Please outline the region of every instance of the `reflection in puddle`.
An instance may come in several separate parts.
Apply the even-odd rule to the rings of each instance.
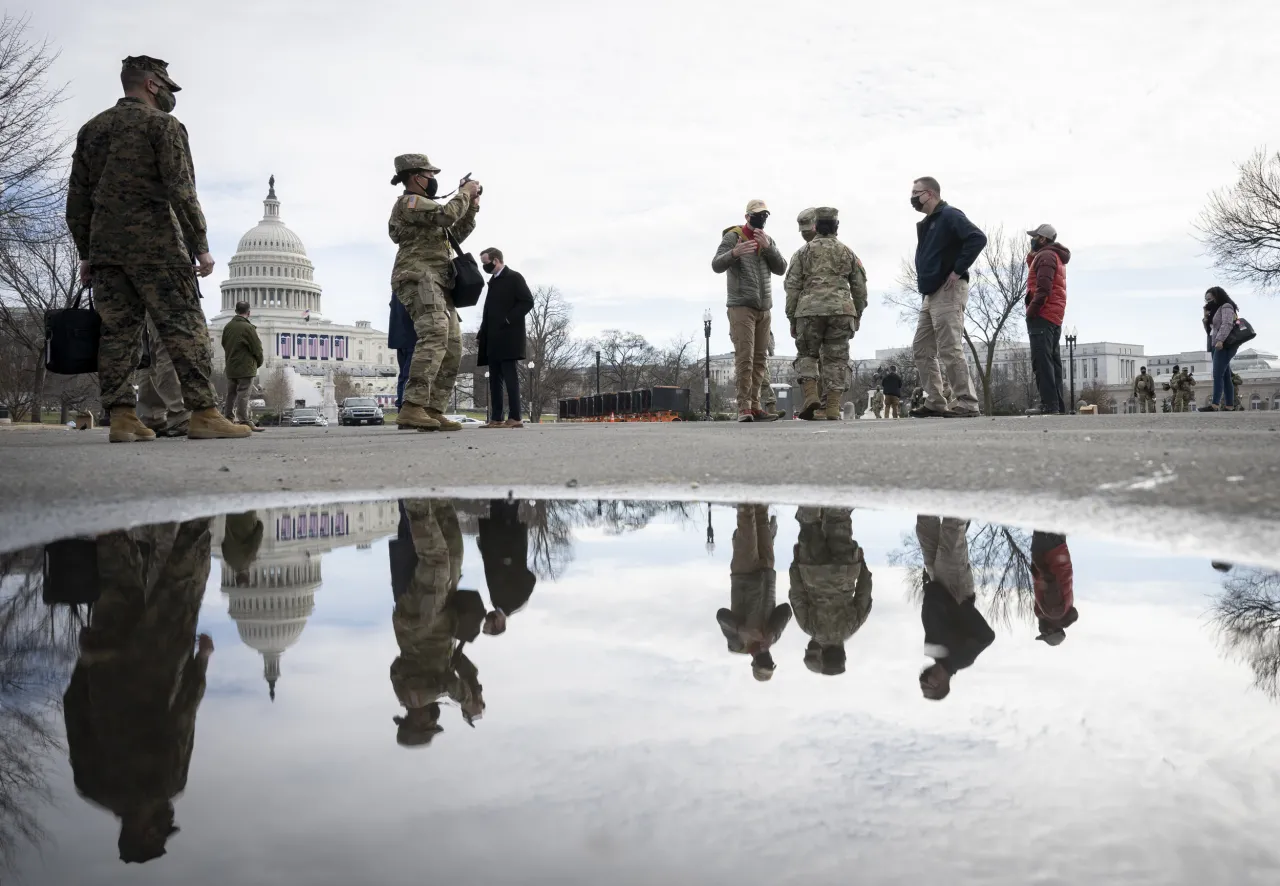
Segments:
[[[433,873],[460,882],[736,882],[829,882],[853,862],[874,880],[899,883],[961,870],[964,882],[1106,879],[1118,869],[1158,882],[1247,881],[1277,867],[1280,855],[1251,824],[1280,814],[1274,774],[1280,761],[1280,573],[1143,553],[1087,539],[945,517],[830,508],[654,502],[407,499],[316,507],[276,508],[71,539],[0,558],[0,855],[18,882],[126,883],[126,863],[166,858],[165,882],[252,882],[262,879],[252,846],[273,846],[279,883],[391,882],[418,859],[421,834],[430,834]],[[714,847],[745,842],[762,848],[747,859]]]

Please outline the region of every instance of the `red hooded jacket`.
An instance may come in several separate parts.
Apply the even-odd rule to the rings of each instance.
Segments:
[[[1070,259],[1070,249],[1054,241],[1027,256],[1029,269],[1026,299],[1026,315],[1029,319],[1038,317],[1058,326],[1062,325],[1065,313],[1067,295],[1066,288],[1066,265]]]

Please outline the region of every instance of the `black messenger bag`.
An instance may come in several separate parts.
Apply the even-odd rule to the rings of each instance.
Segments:
[[[46,311],[44,320],[45,330],[45,366],[48,371],[64,375],[74,375],[96,372],[98,368],[98,356],[101,321],[93,303],[92,291],[83,286],[69,308]],[[80,305],[86,290],[89,292],[87,308]]]
[[[485,284],[481,273],[473,256],[462,252],[460,245],[451,232],[447,232],[449,240],[456,254],[452,262],[454,277],[452,293],[452,301],[455,308],[473,307],[478,303]]]

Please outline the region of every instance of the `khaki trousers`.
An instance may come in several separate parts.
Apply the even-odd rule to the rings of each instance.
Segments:
[[[137,414],[142,423],[159,432],[186,426],[192,414],[184,402],[182,387],[172,360],[160,337],[153,320],[148,315],[146,327],[151,354],[151,364],[149,368],[138,372]]]
[[[237,422],[247,422],[251,420],[249,413],[249,402],[251,386],[253,380],[252,376],[242,378],[228,378],[227,383],[227,391],[222,413],[227,419]]]
[[[951,409],[960,412],[977,412],[979,407],[964,354],[963,334],[965,310],[967,306],[969,286],[967,281],[957,280],[949,289],[943,288],[924,297],[913,342],[913,354],[925,393],[927,407],[939,411]],[[953,392],[954,400],[949,402],[943,391],[944,377]]]
[[[975,596],[974,577],[967,544],[967,533],[969,521],[955,518],[918,515],[916,527],[917,538],[921,548],[923,564],[929,579],[941,583],[960,602]]]
[[[771,311],[746,307],[728,307],[728,314],[730,338],[734,346],[735,356],[736,392],[738,411],[760,409],[759,392],[767,371],[767,353],[771,324]]]

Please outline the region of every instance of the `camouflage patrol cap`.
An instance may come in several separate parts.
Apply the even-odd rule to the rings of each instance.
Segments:
[[[814,211],[816,220],[838,220],[838,209],[831,207],[818,207]]]
[[[800,230],[803,231],[812,229],[816,224],[816,208],[810,207],[801,211],[797,218],[797,223]]]
[[[395,173],[391,181],[393,185],[398,184],[406,178],[406,174],[423,171],[435,174],[442,171],[433,165],[425,154],[410,153],[397,156],[394,161]]]
[[[127,57],[122,62],[122,68],[126,69],[131,68],[141,70],[154,75],[173,92],[181,91],[181,87],[172,80],[167,71],[167,62],[159,59],[144,55]]]

